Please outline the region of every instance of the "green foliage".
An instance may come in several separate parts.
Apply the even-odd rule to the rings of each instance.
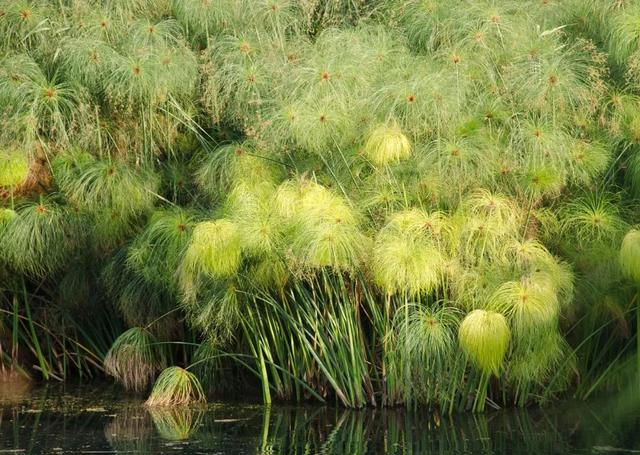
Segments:
[[[200,399],[202,394],[188,364],[197,358],[198,376],[215,380],[217,390],[260,388],[264,398],[334,400],[348,406],[408,404],[440,407],[442,412],[545,401],[572,388],[582,397],[610,387],[638,348],[631,342],[639,324],[631,315],[637,286],[635,231],[640,174],[640,50],[638,46],[638,6],[627,1],[381,0],[372,2],[299,0],[0,1],[0,280],[0,307],[7,316],[0,344],[24,341],[24,365],[38,364],[40,375],[100,370],[95,355],[122,333],[107,356],[106,369],[128,387],[142,390],[169,356],[178,364],[161,376],[151,403]],[[170,439],[190,432],[188,418],[159,414],[154,420]],[[88,347],[80,353],[55,355],[61,343],[82,338]],[[64,325],[84,313],[98,314],[86,329]],[[44,327],[65,335],[54,342]]]
[[[136,169],[124,162],[113,160],[89,160],[69,169],[64,169],[60,179],[62,190],[72,203],[76,204],[81,210],[92,211],[108,209],[124,217],[134,216],[149,211],[155,201],[154,193],[157,191],[158,179],[153,173],[146,169]],[[65,170],[71,174],[65,175]]]
[[[505,317],[496,312],[478,309],[471,312],[460,322],[458,337],[460,345],[471,359],[481,370],[498,376],[503,366],[504,358],[510,343],[511,333]]]
[[[530,276],[523,277],[520,281],[516,281],[504,283],[494,294],[490,303],[490,307],[498,309],[510,318],[514,329],[518,336],[529,337],[534,337],[537,331],[544,331],[556,322],[559,312],[559,304],[552,281],[544,275],[539,273],[535,273]]]
[[[10,222],[15,218],[18,216],[16,211],[12,209],[5,208],[1,208],[3,209],[0,209],[0,226],[3,227]]]
[[[616,243],[622,236],[626,228],[626,224],[624,220],[621,216],[621,209],[619,205],[614,203],[608,195],[598,193],[582,198],[578,199],[570,203],[565,206],[565,212],[563,221],[565,225],[564,230],[570,232],[580,244],[603,242],[609,242]]]
[[[57,73],[50,77],[44,70],[30,55],[22,54],[5,56],[0,62],[0,98],[4,104],[3,111],[9,120],[4,122],[5,128],[2,135],[5,140],[13,140],[12,135],[17,135],[24,143],[29,144],[39,138],[44,137],[67,144],[71,130],[76,122],[83,122],[81,103],[81,93],[74,84],[64,81]]]
[[[29,163],[25,156],[19,152],[13,151],[15,152],[5,152],[0,158],[0,187],[16,187],[26,179],[29,171]]]
[[[438,213],[430,214],[415,210],[394,214],[378,234],[373,252],[372,264],[374,275],[379,286],[386,292],[390,294],[404,292],[411,294],[427,293],[436,288],[440,281],[442,269],[444,265],[444,258],[437,245],[437,239],[442,233],[444,221]]]
[[[365,151],[369,159],[376,165],[382,165],[394,162],[408,157],[411,152],[411,145],[407,137],[401,132],[397,126],[388,127],[382,126],[373,130],[369,136],[365,145]]]
[[[357,269],[362,261],[367,239],[359,230],[358,214],[349,206],[348,202],[322,186],[310,182],[302,188],[301,193],[292,221],[292,240],[291,248],[296,260],[305,268],[316,269],[327,267],[337,271],[353,271]]]
[[[201,274],[214,278],[223,278],[231,276],[237,271],[241,260],[241,251],[240,238],[237,226],[227,219],[220,219],[215,221],[205,221],[195,225],[189,246],[185,253],[182,266],[185,274],[192,276]]]
[[[446,364],[455,348],[455,329],[458,324],[457,312],[455,308],[442,307],[437,309],[423,308],[417,306],[411,310],[407,319],[404,309],[400,308],[396,314],[394,324],[396,326],[398,346],[408,351],[406,355],[414,360],[416,365],[427,373],[432,369],[438,370]],[[433,375],[437,371],[430,371]]]
[[[186,370],[176,366],[165,368],[157,379],[150,395],[145,404],[150,407],[175,406],[186,405],[192,403],[205,402],[205,396],[201,386],[194,374]]]
[[[620,266],[624,274],[636,283],[640,283],[640,231],[632,228],[624,237],[620,248],[619,259]]]
[[[2,259],[17,271],[36,276],[47,276],[59,270],[66,262],[72,253],[84,245],[85,237],[80,221],[77,216],[66,207],[61,205],[52,198],[44,198],[39,202],[25,202],[17,208],[16,215],[6,222],[0,240],[0,250]]]
[[[186,212],[179,210],[156,211],[151,217],[144,232],[138,236],[128,249],[126,261],[127,265],[139,273],[147,280],[159,286],[166,286],[170,288],[176,280],[176,271],[188,246],[191,233],[195,224],[194,219]]]
[[[155,340],[151,334],[144,328],[134,327],[119,335],[105,356],[104,363],[106,372],[118,380],[125,388],[139,392],[144,391],[157,373],[162,368],[166,362],[162,355],[162,351],[156,346],[154,346]]]

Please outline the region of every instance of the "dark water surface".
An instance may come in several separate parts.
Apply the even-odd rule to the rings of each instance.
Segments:
[[[379,410],[351,411],[330,407],[275,406],[268,408],[258,405],[231,403],[213,403],[200,408],[146,409],[139,398],[128,397],[114,387],[97,386],[28,388],[0,384],[0,453],[37,454],[105,453],[172,454],[437,454],[617,454],[640,453],[640,402],[635,394],[627,393],[610,399],[587,403],[559,403],[548,409],[494,411],[481,415],[459,415],[448,417],[426,412],[414,413],[401,410]]]

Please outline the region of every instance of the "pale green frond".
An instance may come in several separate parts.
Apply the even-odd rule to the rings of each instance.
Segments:
[[[511,322],[516,336],[526,338],[549,329],[556,323],[559,312],[559,302],[554,288],[546,276],[539,273],[535,273],[531,275],[523,277],[519,280],[505,283],[494,293],[489,302],[489,307],[506,314]]]
[[[65,265],[73,252],[84,245],[86,233],[82,229],[78,219],[74,213],[51,198],[44,198],[39,202],[27,202],[19,206],[16,211],[17,215],[12,217],[5,225],[0,240],[0,257],[8,264],[17,271],[38,276],[44,276],[54,273]]]
[[[113,343],[105,358],[104,363],[106,372],[121,382],[126,389],[139,392],[144,391],[152,380],[158,370],[164,367],[165,360],[160,349],[153,344],[157,341],[146,329],[134,327],[121,334]]]
[[[442,368],[450,358],[456,346],[455,331],[459,322],[457,309],[444,306],[435,309],[421,307],[417,305],[412,305],[407,313],[404,308],[399,308],[396,312],[393,323],[398,349],[403,351],[410,362],[415,362],[416,367],[421,369],[436,368]]]
[[[176,366],[172,366],[163,370],[156,381],[149,397],[145,403],[148,407],[177,406],[206,402],[206,398],[198,379],[194,374],[182,368]]]
[[[158,211],[153,214],[145,230],[136,237],[129,249],[127,260],[127,265],[135,269],[150,281],[163,285],[174,282],[177,270],[188,245],[191,232],[195,223],[194,218],[184,211]]]
[[[18,216],[17,212],[15,210],[7,208],[0,208],[0,228],[4,228],[8,223]]]
[[[499,375],[504,363],[504,359],[510,344],[511,334],[506,318],[502,314],[491,311],[477,309],[466,315],[460,324],[458,334],[459,343],[463,350],[477,366],[482,371]]]
[[[238,227],[232,222],[226,219],[221,219],[213,221],[204,221],[195,225],[189,244],[182,261],[182,275],[193,276],[203,275],[213,278],[228,278],[238,271],[241,261],[241,241]]]
[[[212,344],[219,345],[224,344],[235,338],[237,326],[242,317],[241,296],[242,290],[235,281],[231,280],[213,289],[201,290],[197,302],[186,302],[185,307],[190,318],[191,324],[199,329]]]
[[[327,267],[339,271],[353,272],[357,270],[363,261],[368,241],[367,237],[360,231],[358,214],[350,207],[345,199],[336,195],[325,187],[316,183],[303,181],[295,215],[291,221],[291,249],[296,259],[305,267],[312,269],[317,269]]]
[[[543,383],[554,377],[557,373],[559,368],[564,368],[566,362],[573,360],[569,351],[569,346],[561,335],[554,331],[549,331],[538,336],[520,340],[516,344],[512,357],[509,362],[508,371],[508,376],[513,379],[525,384],[536,383]]]
[[[445,256],[439,247],[443,228],[447,227],[440,216],[433,216],[415,209],[394,214],[376,237],[372,255],[372,268],[375,281],[386,293],[390,294],[406,292],[412,295],[431,292],[441,284],[443,268],[445,264]]]
[[[69,169],[73,175],[61,175],[60,185],[62,190],[70,200],[83,210],[90,211],[100,211],[109,210],[117,213],[124,217],[142,214],[151,210],[156,200],[157,189],[159,182],[158,176],[151,170],[147,168],[138,168],[123,161],[115,160],[82,160],[77,167]]]
[[[636,283],[640,283],[640,232],[636,229],[631,229],[624,237],[620,248],[619,257],[619,263],[622,270],[625,275]]]
[[[370,161],[377,166],[382,166],[386,164],[390,164],[408,157],[411,153],[411,144],[408,139],[396,125],[389,126],[379,126],[370,133],[364,146],[365,153]]]
[[[25,153],[18,150],[14,150],[10,151],[3,151],[0,155],[0,187],[15,187],[21,184],[26,179],[29,172],[29,161],[27,156]]]
[[[576,199],[566,204],[562,209],[563,217],[563,233],[573,235],[578,243],[582,245],[600,242],[615,243],[622,237],[627,225],[622,216],[621,207],[612,200],[612,195],[601,193],[593,193],[584,197]]]

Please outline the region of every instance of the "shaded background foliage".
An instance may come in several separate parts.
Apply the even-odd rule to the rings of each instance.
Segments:
[[[49,378],[93,375],[103,368],[130,389],[145,391],[162,368],[171,364],[152,395],[155,403],[200,399],[203,391],[253,390],[264,398],[334,400],[348,406],[407,404],[437,406],[446,411],[547,401],[568,392],[580,397],[623,386],[638,370],[637,292],[640,239],[634,225],[638,216],[640,120],[638,6],[626,1],[261,0],[9,1],[0,1],[0,194],[1,362],[5,372]]]

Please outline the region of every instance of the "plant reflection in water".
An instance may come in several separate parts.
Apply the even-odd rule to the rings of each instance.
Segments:
[[[601,402],[565,404],[555,409],[506,410],[481,414],[444,416],[435,411],[411,412],[401,409],[372,409],[357,411],[329,407],[279,406],[267,407],[234,403],[175,407],[149,408],[137,401],[100,400],[93,397],[86,401],[52,397],[16,402],[5,401],[0,411],[0,451],[18,451],[30,454],[98,451],[149,454],[172,452],[185,453],[320,454],[366,454],[479,453],[495,455],[518,453],[545,454],[549,453],[568,454],[580,449],[596,453],[621,449],[640,450],[640,438],[636,430],[640,422],[640,395],[626,391],[624,395]]]

